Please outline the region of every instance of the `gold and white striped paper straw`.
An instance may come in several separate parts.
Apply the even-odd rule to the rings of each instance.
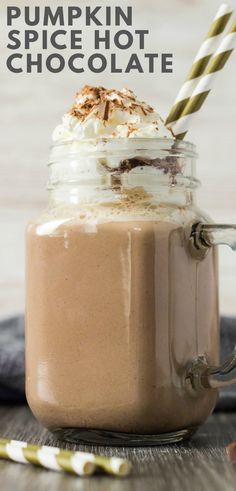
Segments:
[[[236,44],[236,19],[235,19],[230,29],[221,42],[213,57],[212,57],[201,78],[191,96],[189,99],[187,104],[180,116],[178,120],[171,125],[172,130],[176,138],[183,139],[189,129],[192,120],[203,104],[212,89],[214,82],[220,70],[222,70],[233,51]]]
[[[177,96],[165,123],[167,127],[172,127],[172,125],[180,116],[187,104],[190,97],[206,68],[213,54],[219,45],[222,35],[229,20],[233,12],[232,8],[227,3],[223,3],[218,10],[209,29],[206,37],[200,47],[194,60],[188,75]]]
[[[131,463],[126,459],[114,457],[109,458],[102,456],[98,456],[91,453],[74,451],[70,451],[54,447],[34,445],[19,441],[7,439],[0,439],[0,458],[25,464],[32,464],[55,471],[64,471],[81,476],[91,476],[98,468],[106,473],[121,477],[127,476],[131,470]]]

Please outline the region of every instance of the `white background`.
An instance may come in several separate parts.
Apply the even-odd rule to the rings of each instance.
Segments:
[[[36,6],[76,5],[81,6],[98,4],[94,1],[67,2],[14,0],[14,2],[1,1],[0,10],[1,47],[0,56],[0,119],[1,123],[0,136],[0,229],[1,233],[0,248],[0,317],[23,311],[24,305],[24,228],[29,219],[37,215],[46,204],[47,196],[45,189],[47,174],[46,164],[52,129],[59,121],[62,113],[70,107],[74,92],[85,83],[119,88],[126,86],[134,89],[140,99],[144,99],[155,106],[161,114],[165,117],[189,68],[195,54],[220,3],[214,0],[131,0],[127,3],[134,6],[134,28],[149,29],[150,33],[147,45],[147,52],[174,52],[174,73],[161,75],[159,71],[154,74],[93,74],[89,72],[81,75],[74,74],[67,70],[59,74],[11,74],[5,67],[7,35],[5,15],[7,5],[14,4],[22,8],[26,5]],[[208,212],[215,221],[230,222],[236,223],[236,156],[236,54],[234,53],[224,70],[218,78],[213,91],[189,133],[189,138],[196,143],[200,157],[198,164],[198,176],[202,182],[202,187],[198,194],[198,204]],[[220,306],[223,313],[236,314],[236,255],[229,250],[222,250],[220,257]],[[91,50],[91,31],[87,28],[84,33],[86,50]],[[115,5],[115,2],[103,0],[100,5]],[[119,0],[118,5],[123,6],[128,5],[124,0]],[[15,28],[23,29],[20,21]]]

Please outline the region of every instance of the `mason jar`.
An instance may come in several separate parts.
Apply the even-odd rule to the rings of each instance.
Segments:
[[[216,367],[219,361],[218,269],[216,245],[222,242],[234,246],[235,230],[232,226],[212,225],[204,212],[196,204],[196,193],[200,183],[195,177],[196,149],[191,143],[165,139],[123,139],[72,141],[56,145],[52,148],[49,165],[50,174],[48,187],[50,196],[48,207],[43,214],[29,225],[27,231],[26,379],[27,400],[36,418],[60,438],[75,442],[127,445],[153,445],[179,441],[190,436],[209,415],[215,406],[218,388],[234,381],[234,355],[221,367]]]

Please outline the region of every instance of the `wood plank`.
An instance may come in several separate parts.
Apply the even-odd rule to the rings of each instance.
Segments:
[[[12,463],[0,460],[1,491],[12,491],[13,486],[17,486],[17,491],[38,491],[43,489],[72,491],[76,490],[89,491],[173,491],[231,491],[236,490],[236,468],[227,459],[225,449],[226,445],[236,439],[236,414],[229,414],[217,413],[210,417],[207,423],[203,425],[192,440],[180,445],[165,446],[150,448],[125,448],[86,446],[77,446],[70,444],[62,444],[69,449],[76,449],[91,451],[109,456],[125,456],[133,462],[133,472],[131,476],[122,480],[106,476],[98,476],[82,479],[62,473],[44,470],[35,467]],[[26,406],[13,407],[3,406],[0,411],[1,436],[21,440],[25,440],[35,443],[59,446],[59,442],[36,421]]]

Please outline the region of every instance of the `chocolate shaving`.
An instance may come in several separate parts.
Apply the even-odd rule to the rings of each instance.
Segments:
[[[141,105],[141,109],[144,115],[145,115],[146,117],[147,113],[143,107]]]
[[[82,122],[93,113],[97,117],[105,121],[108,121],[111,113],[116,110],[119,109],[132,113],[142,112],[145,116],[149,113],[155,112],[153,108],[144,102],[137,101],[135,95],[131,90],[125,89],[122,91],[112,89],[110,90],[106,89],[102,86],[96,87],[85,85],[80,92],[77,92],[75,102],[68,113],[77,118]]]
[[[103,119],[105,121],[107,121],[109,118],[109,110],[110,104],[109,100],[106,100],[104,108]]]

